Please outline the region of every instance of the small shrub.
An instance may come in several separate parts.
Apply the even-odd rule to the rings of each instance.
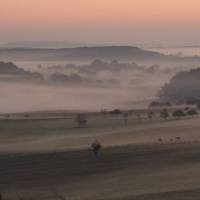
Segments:
[[[183,110],[179,110],[181,109],[174,111],[172,115],[174,117],[184,117],[186,115]]]
[[[196,110],[192,109],[193,110],[188,110],[186,113],[186,115],[193,116],[198,114],[198,112]]]

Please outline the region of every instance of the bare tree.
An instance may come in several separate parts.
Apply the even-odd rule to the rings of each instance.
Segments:
[[[159,138],[158,141],[161,145],[163,143],[163,139],[161,138]]]
[[[181,141],[181,137],[175,137],[175,139],[176,143],[180,143]]]
[[[137,119],[140,120],[141,120],[141,114],[139,113],[137,113]]]
[[[169,117],[169,113],[167,109],[163,109],[160,113],[160,117],[164,119],[167,119]]]
[[[154,112],[153,111],[149,111],[147,114],[148,119],[151,120],[152,120],[154,116]]]
[[[128,121],[129,114],[126,112],[123,114],[124,122],[124,124],[127,125]]]
[[[75,121],[78,125],[78,127],[85,127],[87,124],[87,118],[85,114],[78,114],[75,119]]]

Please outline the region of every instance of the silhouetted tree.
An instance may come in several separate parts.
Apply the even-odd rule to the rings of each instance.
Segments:
[[[155,112],[151,111],[147,113],[147,116],[150,121],[153,117],[154,115],[154,113]]]
[[[163,143],[163,139],[161,138],[159,138],[158,141],[159,143]]]
[[[184,117],[185,115],[184,111],[180,109],[175,111],[174,111],[172,115],[174,117]]]
[[[75,119],[75,121],[78,125],[80,127],[85,127],[87,124],[87,119],[85,114],[78,114]]]
[[[25,118],[29,118],[31,116],[29,114],[25,114],[24,116]]]
[[[178,144],[181,140],[181,137],[175,137],[175,140]]]
[[[164,119],[167,119],[169,117],[169,113],[167,109],[163,109],[160,113],[160,117]]]
[[[124,124],[127,124],[128,123],[128,119],[129,115],[127,112],[123,114],[124,122]]]
[[[193,116],[198,114],[198,112],[196,110],[192,109],[190,111],[189,109],[186,113],[186,115]]]
[[[121,110],[117,109],[115,109],[109,113],[116,115],[120,115],[122,113]]]
[[[137,113],[137,119],[140,120],[141,120],[141,114],[139,113]]]

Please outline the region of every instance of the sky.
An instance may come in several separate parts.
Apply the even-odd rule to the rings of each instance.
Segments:
[[[0,39],[0,43],[4,43],[18,41],[40,41],[44,40],[53,41],[64,41],[93,44],[152,44],[200,44],[200,28],[199,24],[200,18],[200,0],[0,0],[0,25],[1,29]]]

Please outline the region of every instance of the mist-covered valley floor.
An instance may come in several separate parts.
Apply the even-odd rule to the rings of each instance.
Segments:
[[[13,49],[1,49],[0,76],[0,113],[46,110],[83,110],[91,111],[105,109],[112,109],[116,108],[123,109],[147,108],[150,102],[157,98],[162,87],[178,72],[198,67],[199,61],[199,57],[193,55],[189,56],[174,54],[176,55],[166,55],[158,52],[145,50],[137,47],[125,46],[106,46],[102,47],[83,47],[60,49],[25,49],[21,48]]]
[[[104,109],[113,109],[117,108],[122,109],[126,109],[147,108],[149,103],[154,99],[155,99],[159,91],[164,84],[169,81],[171,77],[175,74],[178,69],[163,68],[158,65],[154,65],[147,67],[133,63],[121,63],[116,61],[106,62],[97,60],[89,64],[85,64],[77,65],[73,64],[57,65],[38,65],[31,68],[23,66],[18,65],[11,66],[11,72],[2,72],[0,79],[1,82],[0,87],[0,112],[2,113],[47,110],[71,110],[98,111]]]

